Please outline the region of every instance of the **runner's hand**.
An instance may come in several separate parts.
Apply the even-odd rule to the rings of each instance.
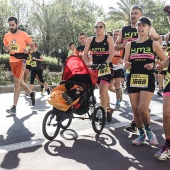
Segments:
[[[159,73],[163,70],[163,65],[160,61],[156,61],[156,68]]]
[[[30,53],[29,52],[29,50],[25,48],[24,47],[23,52],[26,54]]]
[[[127,61],[124,63],[124,68],[127,69],[131,68],[131,62]]]
[[[104,63],[99,65],[98,69],[104,69],[102,68],[106,67],[107,63],[105,61]]]
[[[154,63],[147,63],[149,64],[145,64],[144,67],[145,68],[149,70],[153,69],[154,65]]]

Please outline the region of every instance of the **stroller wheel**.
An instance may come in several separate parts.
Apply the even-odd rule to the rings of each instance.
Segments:
[[[49,110],[51,111],[47,112],[43,120],[42,129],[44,137],[49,140],[53,140],[58,134],[60,129],[60,124],[58,122],[58,114],[56,110]]]
[[[103,107],[100,106],[96,108],[95,109],[92,115],[92,125],[93,129],[96,133],[100,133],[103,129],[105,125],[106,117],[105,116],[105,112],[103,108]]]
[[[60,118],[64,120],[61,120],[60,127],[65,130],[66,129],[69,127],[72,121],[73,115],[71,114],[72,115],[68,115],[70,116],[65,118],[63,117]],[[62,116],[64,116],[63,114]]]

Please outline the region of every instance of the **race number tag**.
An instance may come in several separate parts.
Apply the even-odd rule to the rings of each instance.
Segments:
[[[98,77],[100,77],[106,75],[111,74],[111,71],[110,66],[106,66],[102,69],[99,69],[98,72]]]
[[[170,81],[170,73],[168,72],[167,72],[165,77],[164,88],[167,86],[168,83],[169,85]]]
[[[36,67],[37,65],[36,61],[31,61],[31,67]]]
[[[144,74],[132,74],[131,77],[130,83],[130,87],[147,88],[148,86],[148,75]]]
[[[9,45],[11,46],[11,52],[20,52],[20,45],[18,44],[13,44]]]

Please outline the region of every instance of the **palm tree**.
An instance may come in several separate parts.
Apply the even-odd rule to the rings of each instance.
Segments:
[[[158,10],[154,9],[154,4],[153,0],[146,0],[148,1],[144,0],[120,0],[120,2],[117,2],[118,8],[110,7],[109,6],[110,11],[109,11],[107,20],[114,20],[115,22],[117,21],[121,21],[128,25],[130,24],[130,10],[131,6],[138,4],[143,10],[145,16],[149,17],[149,18],[153,19],[155,15],[155,11],[156,13],[157,11]],[[151,9],[153,10],[150,10]]]
[[[44,3],[44,0],[42,4],[35,3],[38,7],[35,12],[33,12],[31,19],[32,24],[35,26],[35,30],[38,26],[38,31],[40,31],[42,36],[43,42],[44,51],[47,56],[48,56],[51,48],[50,46],[50,42],[53,32],[56,31],[56,27],[58,27],[63,20],[64,16],[58,17],[60,16],[54,5],[49,3],[47,4]]]

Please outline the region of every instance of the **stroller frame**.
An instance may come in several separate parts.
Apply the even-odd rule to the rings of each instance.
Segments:
[[[95,105],[96,103],[94,95],[95,84],[90,82],[90,88],[85,86],[81,81],[80,83],[81,79],[77,79],[80,81],[73,81],[79,76],[81,76],[79,74],[75,74],[67,80],[60,82],[60,86],[62,84],[72,84],[77,85],[83,87],[84,90],[82,95],[81,96],[79,101],[65,112],[53,107],[49,112],[47,112],[43,120],[42,127],[43,134],[45,138],[49,140],[53,140],[58,134],[60,130],[60,128],[65,129],[67,129],[70,125],[72,121],[72,119],[76,118],[84,120],[84,119],[88,119],[92,122],[92,126],[93,130],[97,133],[101,133],[105,125],[106,118],[106,114],[104,109],[100,106],[96,107]],[[87,117],[81,117],[81,116],[86,114],[89,116]],[[48,132],[48,127],[50,130],[50,132]],[[52,128],[55,130],[51,131],[51,129]],[[80,116],[75,116],[75,115],[79,115]],[[82,61],[85,64],[82,59],[81,63]]]

